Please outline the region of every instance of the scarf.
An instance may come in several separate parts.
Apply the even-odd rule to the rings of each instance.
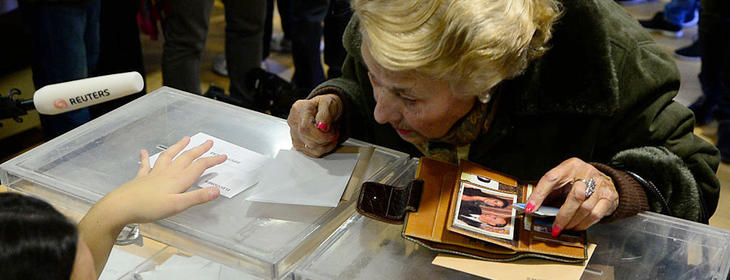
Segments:
[[[492,102],[485,103],[477,102],[467,114],[455,123],[449,131],[442,137],[434,139],[422,143],[414,144],[426,157],[446,162],[457,164],[459,159],[467,159],[470,144],[475,141],[477,137],[488,130],[491,121],[495,115],[497,99]]]

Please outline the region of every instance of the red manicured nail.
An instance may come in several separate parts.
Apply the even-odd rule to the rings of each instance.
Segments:
[[[339,131],[336,131],[335,137],[334,135],[331,139],[330,137],[330,142],[336,142],[339,138],[340,134]]]
[[[562,230],[561,228],[556,225],[553,225],[551,234],[553,238],[554,237],[558,237],[559,235]]]
[[[317,127],[322,131],[327,131],[328,129],[328,124],[327,124],[323,122],[319,122],[318,124],[317,122]]]
[[[535,205],[531,202],[530,202],[526,205],[525,212],[528,213],[532,213],[534,210]]]

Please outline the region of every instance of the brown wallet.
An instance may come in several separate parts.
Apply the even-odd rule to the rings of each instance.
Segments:
[[[458,166],[427,158],[420,158],[416,178],[405,186],[392,186],[371,182],[364,182],[358,200],[357,209],[362,215],[388,223],[404,224],[402,234],[404,238],[435,251],[494,261],[512,261],[527,257],[531,257],[564,262],[583,262],[586,258],[586,232],[563,231],[556,239],[551,236],[552,218],[521,215],[511,206],[517,203],[525,203],[533,184],[524,183],[505,175],[488,169],[471,162],[462,160]]]

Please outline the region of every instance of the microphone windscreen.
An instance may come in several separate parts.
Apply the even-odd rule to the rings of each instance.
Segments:
[[[122,97],[139,92],[144,88],[144,78],[137,72],[123,73],[101,76],[83,79],[45,86],[35,92],[33,99],[35,107],[40,114],[50,115],[54,115],[83,108]]]

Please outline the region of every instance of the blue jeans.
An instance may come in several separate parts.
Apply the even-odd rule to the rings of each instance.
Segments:
[[[665,19],[671,23],[681,26],[686,22],[692,19],[694,16],[693,14],[698,10],[700,4],[698,0],[673,0],[665,5],[664,14]]]
[[[31,32],[34,56],[31,64],[34,86],[39,89],[47,85],[85,78],[89,77],[97,64],[99,52],[99,17],[101,0],[97,0],[84,4],[21,4],[21,9],[25,22]],[[87,108],[56,115],[40,115],[45,138],[50,139],[60,135],[90,120],[89,110]]]

